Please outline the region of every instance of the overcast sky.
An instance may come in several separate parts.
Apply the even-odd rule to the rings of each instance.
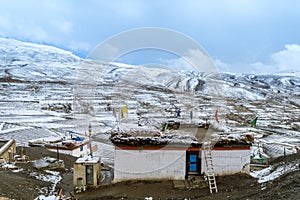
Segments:
[[[33,42],[54,45],[73,52],[84,58],[95,46],[111,36],[127,30],[144,27],[158,27],[176,30],[195,40],[212,58],[219,70],[223,71],[253,73],[272,73],[285,70],[300,70],[300,1],[294,0],[192,0],[147,1],[143,0],[116,0],[112,1],[92,0],[0,0],[0,36],[7,37]]]

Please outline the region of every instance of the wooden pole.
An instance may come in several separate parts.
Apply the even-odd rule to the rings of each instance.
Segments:
[[[57,144],[57,161],[59,161],[59,149]]]

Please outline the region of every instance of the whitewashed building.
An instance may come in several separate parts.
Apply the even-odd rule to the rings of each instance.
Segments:
[[[115,146],[114,182],[133,180],[157,180],[161,179],[170,180],[181,180],[185,179],[189,176],[202,175],[206,172],[206,165],[201,142],[198,142],[197,138],[190,136],[184,136],[181,134],[170,134],[162,136],[158,134],[149,134],[152,136],[142,136],[135,133],[132,134],[128,133],[113,134],[111,140]],[[218,140],[212,150],[212,157],[215,175],[226,175],[238,173],[250,173],[251,138],[249,141],[249,136],[244,136],[236,134],[230,134]]]
[[[29,146],[39,146],[44,147],[49,150],[52,151],[57,152],[64,154],[71,155],[75,157],[80,157],[84,155],[90,154],[90,150],[89,141],[87,137],[80,136],[70,137],[63,137],[59,136],[55,137],[51,136],[53,137],[38,138],[38,139],[29,140]]]
[[[75,157],[80,157],[89,153],[90,151],[90,149],[87,141],[78,143],[75,142],[61,143],[58,145],[57,146],[53,145],[45,145],[46,148],[51,151],[57,152],[58,151],[60,153],[74,156]]]

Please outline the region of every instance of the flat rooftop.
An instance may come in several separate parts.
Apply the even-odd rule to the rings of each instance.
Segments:
[[[249,134],[230,133],[218,132],[213,129],[198,128],[197,126],[180,126],[183,127],[176,130],[161,131],[156,129],[150,128],[148,130],[144,126],[141,130],[141,128],[134,128],[124,129],[120,127],[111,131],[111,135],[110,139],[114,145],[119,146],[153,146],[176,145],[182,145],[194,147],[200,147],[204,141],[212,141],[217,147],[234,146],[251,146],[254,141],[253,135]]]

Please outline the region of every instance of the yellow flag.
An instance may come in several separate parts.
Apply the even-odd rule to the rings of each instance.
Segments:
[[[121,109],[121,114],[120,118],[122,119],[125,118],[125,115],[128,114],[128,107],[127,106],[123,106]]]

